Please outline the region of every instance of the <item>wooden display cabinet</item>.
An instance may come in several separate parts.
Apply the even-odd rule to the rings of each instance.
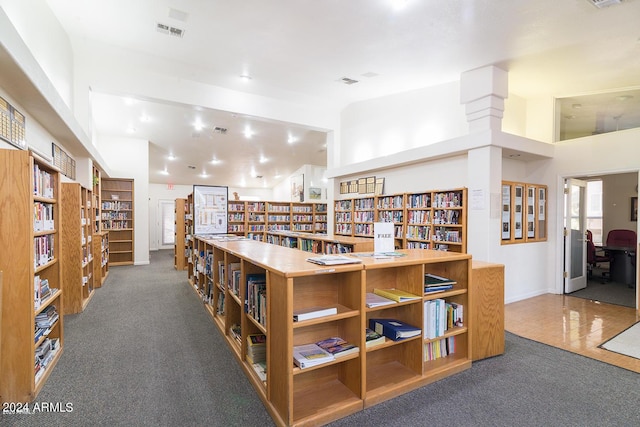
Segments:
[[[3,378],[0,382],[0,401],[5,402],[28,402],[33,400],[42,388],[60,358],[64,348],[63,308],[60,251],[60,172],[34,154],[27,151],[4,149],[0,151],[0,241],[0,267],[4,277],[2,317],[0,369]],[[48,329],[47,334],[35,339],[36,316],[53,308],[57,311],[58,317]],[[38,303],[35,294],[43,280],[47,280],[53,294]],[[59,345],[39,361],[47,363],[39,368],[33,363],[39,353],[55,341]],[[49,214],[39,215],[44,210]]]
[[[437,339],[426,339],[421,335],[400,341],[390,341],[367,349],[365,329],[370,318],[397,318],[422,329],[424,322],[424,302],[438,297],[468,307],[471,266],[469,255],[441,251],[403,250],[404,256],[390,259],[363,258],[363,263],[323,267],[307,262],[306,252],[248,240],[226,241],[222,238],[197,238],[212,255],[210,277],[213,284],[213,299],[204,303],[242,368],[277,425],[322,425],[471,367],[471,317],[465,319],[464,325],[451,328]],[[293,364],[293,346],[313,343],[336,335],[359,347],[359,351],[324,364],[302,369]],[[246,312],[247,289],[246,284],[247,274],[265,274],[266,280],[266,323],[261,323]],[[365,293],[378,287],[403,289],[418,296],[417,300],[373,309],[365,308]],[[263,332],[267,338],[267,379],[263,382],[247,359],[247,335]],[[424,277],[426,271],[456,280],[456,285],[450,290],[433,295],[423,295]],[[455,339],[455,351],[447,356],[427,361],[425,348],[439,339]],[[337,314],[298,322],[293,322],[293,311],[316,306],[337,308]],[[234,285],[229,275],[232,265],[240,269],[239,284]],[[220,311],[220,299],[224,300],[224,308]]]
[[[101,229],[109,232],[109,263],[112,265],[129,265],[134,263],[134,183],[133,179],[112,178],[102,178],[101,182],[102,186],[101,193],[102,204],[101,209]]]
[[[73,314],[82,312],[94,294],[94,284],[96,279],[94,267],[94,252],[93,231],[94,225],[93,192],[76,183],[62,183],[61,188],[61,260],[64,308],[64,314]],[[97,281],[101,280],[99,275]]]

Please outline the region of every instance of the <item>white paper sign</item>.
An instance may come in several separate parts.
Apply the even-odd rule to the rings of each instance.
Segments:
[[[375,222],[374,225],[374,253],[379,253],[392,252],[395,250],[394,243],[394,224],[390,222]]]

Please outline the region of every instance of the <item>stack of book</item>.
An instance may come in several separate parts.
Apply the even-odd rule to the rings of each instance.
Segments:
[[[47,338],[35,349],[35,363],[34,367],[35,377],[35,381],[37,382],[45,371],[50,362],[51,362],[58,351],[60,347],[58,338],[51,339]]]
[[[263,334],[252,334],[247,336],[247,360],[252,364],[266,361],[266,336]]]
[[[46,307],[43,311],[36,315],[35,320],[36,324],[38,327],[46,330],[52,327],[59,318],[59,314],[58,314],[55,305],[51,305]]]
[[[386,342],[386,338],[384,336],[369,328],[366,328],[366,347],[369,348],[382,344]]]
[[[325,350],[336,358],[342,357],[351,354],[358,353],[360,349],[356,346],[339,337],[332,337],[316,342],[319,347]]]
[[[447,290],[452,289],[456,282],[456,281],[440,276],[428,273],[424,277],[424,293],[432,293],[441,292]]]
[[[312,344],[294,346],[293,353],[294,363],[302,369],[308,368],[335,360],[334,356],[313,342]]]

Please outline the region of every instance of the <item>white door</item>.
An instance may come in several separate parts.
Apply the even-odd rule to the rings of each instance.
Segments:
[[[586,182],[574,179],[567,179],[565,183],[565,269],[564,293],[570,293],[586,287],[587,279],[587,266],[586,261],[587,257],[586,246],[586,213],[585,204]]]

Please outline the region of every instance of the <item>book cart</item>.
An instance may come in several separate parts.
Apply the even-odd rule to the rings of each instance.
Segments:
[[[1,402],[28,402],[33,400],[42,388],[60,358],[64,348],[63,325],[63,307],[60,252],[60,175],[58,170],[28,151],[2,149],[0,153],[0,252],[0,268],[5,278],[2,299],[1,365],[0,398]],[[50,324],[46,329],[36,328],[37,315],[47,315]],[[37,298],[36,292],[43,288],[46,279],[51,293],[48,297]],[[49,219],[50,223],[40,223]]]
[[[455,339],[455,353],[436,360],[425,361],[425,346],[434,341],[420,336],[400,341],[388,341],[376,347],[366,348],[366,330],[370,318],[395,318],[422,328],[424,300],[440,298],[466,305],[471,274],[471,256],[465,254],[427,250],[401,250],[406,256],[390,259],[362,258],[363,263],[322,267],[306,261],[307,252],[250,240],[227,241],[223,238],[195,238],[203,261],[202,276],[194,286],[240,365],[276,423],[280,425],[319,425],[338,419],[465,369],[471,366],[471,334],[468,325],[453,328],[437,339]],[[359,352],[344,356],[327,363],[303,369],[293,364],[293,347],[314,342],[338,335],[359,347]],[[370,309],[365,307],[365,294],[376,287],[396,287],[420,296],[418,300]],[[266,380],[261,377],[247,358],[247,336],[260,333],[266,335]],[[453,289],[436,295],[422,295],[425,272],[448,276],[457,282]],[[263,274],[267,282],[263,293],[265,311],[256,315],[251,302],[256,300],[246,282],[249,275]],[[293,312],[315,306],[337,308],[337,314],[298,322],[293,322]]]

